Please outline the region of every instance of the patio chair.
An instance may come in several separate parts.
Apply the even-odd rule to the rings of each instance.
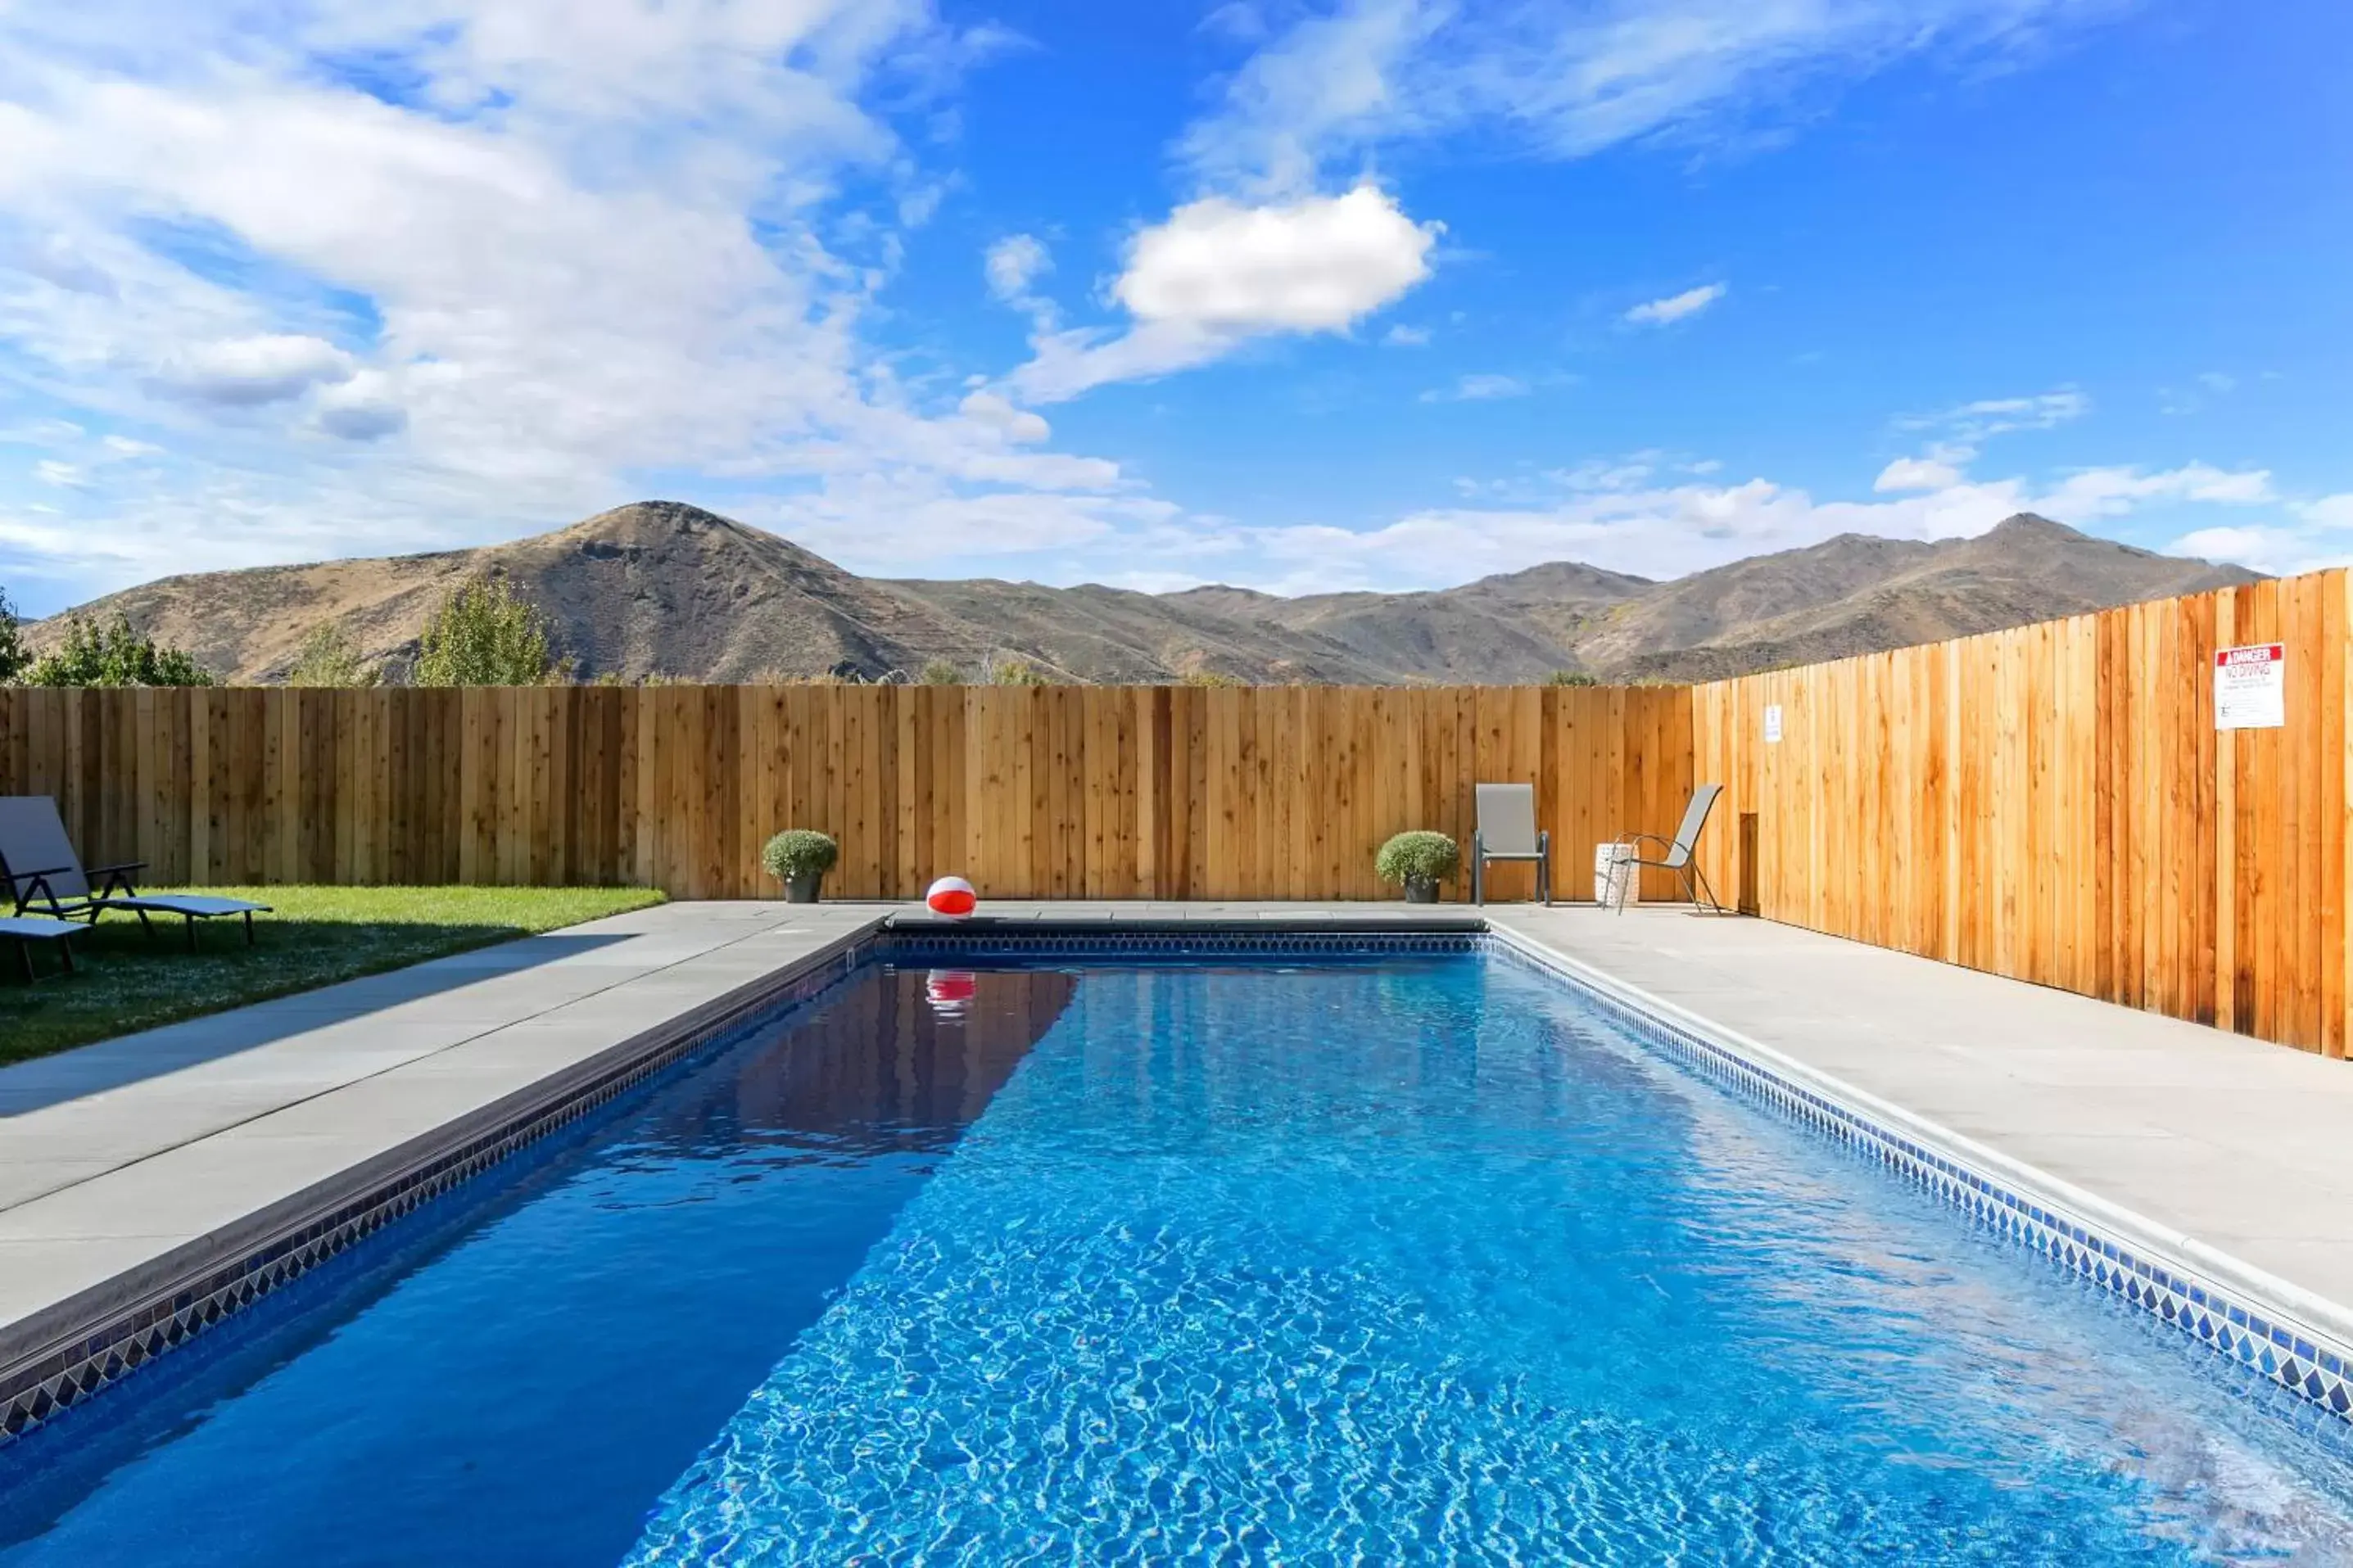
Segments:
[[[14,941],[26,982],[32,984],[37,978],[31,953],[36,942],[54,943],[62,962],[63,973],[69,975],[77,972],[69,940],[80,928],[69,922],[57,919],[28,917],[0,917],[0,937]]]
[[[1472,903],[1484,904],[1485,866],[1492,861],[1535,863],[1538,901],[1550,904],[1549,833],[1536,827],[1534,785],[1523,784],[1480,784],[1475,785],[1476,825],[1472,852]]]
[[[177,914],[185,920],[190,951],[195,951],[198,921],[242,916],[248,946],[254,942],[253,913],[269,911],[269,906],[240,900],[198,895],[141,895],[132,878],[145,868],[142,861],[85,870],[76,855],[53,800],[47,796],[0,796],[0,879],[9,890],[17,918],[33,910],[58,920],[85,920],[93,926],[101,913],[117,910],[136,915],[143,928],[152,931],[151,914]]]
[[[1717,900],[1694,858],[1695,844],[1724,786],[1708,783],[1696,787],[1672,842],[1651,834],[1628,833],[1614,841],[1620,851],[1632,849],[1645,844],[1655,845],[1665,852],[1656,859],[1636,855],[1620,855],[1620,864],[1636,868],[1650,867],[1676,872],[1694,907],[1717,915],[1731,913]],[[1617,910],[1623,913],[1633,877],[1622,874],[1617,880]]]

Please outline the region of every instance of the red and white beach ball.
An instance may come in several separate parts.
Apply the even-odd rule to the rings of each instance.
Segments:
[[[933,912],[951,918],[962,918],[971,915],[976,905],[976,895],[971,884],[961,877],[946,876],[939,879],[931,885],[926,896],[926,904]]]

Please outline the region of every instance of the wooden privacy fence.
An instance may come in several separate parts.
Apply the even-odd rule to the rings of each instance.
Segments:
[[[828,830],[844,851],[828,889],[841,897],[914,897],[934,874],[962,870],[992,897],[1339,900],[1381,897],[1371,858],[1391,832],[1430,826],[1469,841],[1474,782],[1535,784],[1561,890],[1588,889],[1592,845],[1627,828],[1670,832],[1694,777],[1728,786],[1701,858],[1720,893],[1750,889],[1766,917],[2343,1056],[2353,1037],[2346,676],[2353,585],[2329,572],[1691,689],[599,688],[444,690],[0,690],[0,792],[54,794],[87,857],[146,860],[164,882],[649,883],[687,898],[765,894],[758,847],[785,826]],[[2211,681],[2216,649],[2272,641],[2285,646],[2285,725],[2217,734]],[[1507,868],[1496,896],[1526,896],[1527,869]]]
[[[257,689],[97,690],[0,689],[0,793],[52,794],[91,863],[142,859],[158,883],[645,883],[685,898],[773,895],[757,853],[775,830],[807,826],[836,835],[843,853],[828,891],[847,898],[915,898],[934,875],[960,870],[991,897],[1338,900],[1396,896],[1373,878],[1374,851],[1394,831],[1430,826],[1469,842],[1474,782],[1534,783],[1559,848],[1562,889],[1596,841],[1629,828],[1669,831],[1690,785],[1690,693],[1668,689],[653,687],[351,690]],[[1528,868],[1508,868],[1496,896],[1526,897]]]
[[[2348,574],[2332,571],[1694,689],[1695,772],[1727,784],[1726,810],[1756,816],[1754,884],[1765,917],[2341,1056],[2348,1044]],[[2285,647],[2284,726],[2217,732],[2212,673],[2217,649],[2274,641]],[[1739,833],[1707,841],[1702,861],[1721,888],[1738,882]],[[1779,740],[1767,741],[1767,709],[1779,708]]]

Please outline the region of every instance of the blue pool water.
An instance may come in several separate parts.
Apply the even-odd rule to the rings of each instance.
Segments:
[[[1482,1562],[2325,1562],[2353,1556],[2353,1478],[2340,1444],[2057,1272],[1797,1127],[1653,1056],[1555,983],[1501,960],[1466,956],[1349,964],[867,972],[807,1010],[548,1142],[0,1456],[0,1563]]]

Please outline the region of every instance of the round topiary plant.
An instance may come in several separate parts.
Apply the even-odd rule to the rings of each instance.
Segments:
[[[1386,882],[1403,884],[1409,901],[1434,901],[1438,882],[1452,878],[1461,868],[1461,853],[1451,837],[1435,831],[1419,830],[1401,833],[1390,838],[1380,849],[1376,859],[1376,874]]]
[[[790,829],[774,836],[765,846],[762,857],[764,868],[783,883],[788,902],[817,902],[822,875],[839,860],[839,845],[829,835],[809,829]]]

